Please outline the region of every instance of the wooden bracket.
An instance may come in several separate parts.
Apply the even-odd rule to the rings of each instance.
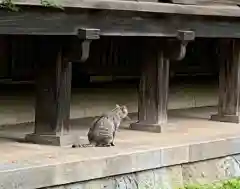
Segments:
[[[82,29],[78,29],[77,34],[77,35],[70,38],[68,38],[67,44],[65,48],[66,50],[66,56],[70,62],[84,62],[89,58],[90,50],[90,45],[92,41],[100,38],[100,30],[98,29],[80,28]],[[80,52],[79,54],[79,50],[80,48]],[[80,43],[79,41],[80,39]]]
[[[93,39],[94,40],[99,39],[100,37],[100,30],[98,29],[82,28],[78,30],[78,35],[77,35],[78,37],[81,41],[81,56],[79,61],[81,62],[85,62],[88,59],[90,50],[90,45]]]
[[[189,42],[189,41],[193,41],[195,38],[195,32],[191,31],[187,31],[179,30],[177,34],[177,41],[176,39],[170,40],[168,40],[167,45],[168,48],[167,49],[166,55],[172,60],[176,60],[179,61],[183,59],[185,57],[186,53],[186,48]]]
[[[67,50],[68,54],[67,56],[70,62],[84,62],[89,58],[90,50],[90,45],[92,41],[92,40],[96,40],[100,38],[100,30],[98,29],[81,28],[83,29],[78,29],[77,36],[78,39],[76,41],[76,36],[70,40],[69,39]],[[79,54],[79,48],[81,52]],[[79,42],[80,39],[80,44]]]

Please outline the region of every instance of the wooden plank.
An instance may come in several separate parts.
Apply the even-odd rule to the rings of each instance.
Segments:
[[[218,114],[211,117],[211,119],[217,121],[230,122],[239,123],[239,117],[240,83],[240,41],[238,40],[226,40],[220,47],[220,54],[219,52],[220,60],[219,58],[220,63],[219,86],[219,95]]]
[[[149,40],[148,45],[144,45],[144,53],[142,68],[142,74],[139,88],[138,107],[138,122],[131,125],[131,129],[148,131],[155,132],[162,132],[162,127],[166,126],[167,120],[167,112],[168,98],[169,76],[169,60],[164,56],[163,51],[159,47],[157,41],[153,42],[153,40]]]
[[[0,39],[0,78],[8,77],[10,73],[9,73],[10,71],[9,66],[11,62],[10,47],[10,41],[8,37],[6,36],[1,36]]]
[[[155,2],[156,3],[161,2],[165,2],[161,0],[160,1],[156,0],[138,0],[138,2]]]
[[[231,5],[235,6],[240,4],[240,1],[238,0],[171,0],[172,3],[182,4],[189,5]]]
[[[71,74],[72,70],[71,63],[65,60],[63,56],[64,51],[61,45],[62,39],[54,37],[45,37],[40,39],[40,44],[38,50],[38,56],[36,57],[37,63],[37,68],[36,91],[35,132],[32,134],[26,136],[26,140],[31,142],[55,145],[59,146],[73,144],[72,138],[69,134],[70,128],[70,110],[71,88]]]
[[[193,15],[206,16],[216,16],[239,17],[240,15],[239,8],[236,6],[207,6],[185,5],[167,3],[151,2],[146,2],[114,0],[62,0],[60,4],[64,7],[77,8],[90,9],[113,10],[146,12],[156,13],[173,14]],[[40,1],[38,0],[15,0],[14,3],[20,5],[24,5],[41,6]]]
[[[229,37],[240,38],[240,20],[231,18],[215,18],[192,16],[169,15],[161,16],[157,16],[153,14],[145,14],[109,11],[100,11],[72,13],[50,12],[19,12],[12,13],[10,12],[0,11],[0,34],[17,34],[40,35],[76,35],[79,28],[96,28],[101,30],[101,35],[112,36],[146,36],[169,37],[176,37],[178,30],[194,30],[196,37]]]

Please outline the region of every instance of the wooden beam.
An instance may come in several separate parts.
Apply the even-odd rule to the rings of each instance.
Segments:
[[[72,68],[71,64],[64,56],[65,51],[63,47],[62,39],[57,37],[42,37],[38,43],[38,55],[36,58],[37,65],[36,94],[35,125],[35,132],[26,136],[26,140],[32,142],[42,144],[48,144],[60,146],[71,145],[74,143],[76,138],[69,134],[70,130],[70,110],[71,88],[71,76]]]
[[[62,0],[60,4],[64,7],[67,8],[91,9],[104,10],[130,11],[137,12],[148,12],[152,13],[171,14],[189,15],[208,16],[216,16],[239,17],[240,15],[239,8],[236,6],[205,6],[187,5],[173,4],[169,3],[149,2],[141,2],[133,0],[124,1],[122,0]],[[35,6],[42,6],[39,0],[14,0],[14,4],[20,5]]]
[[[70,13],[50,12],[26,12],[24,11],[19,13],[6,12],[0,11],[0,34],[6,34],[10,35],[12,34],[43,35],[71,35],[78,36],[78,28],[96,28],[100,30],[100,36],[125,36],[170,37],[177,37],[177,30],[183,30],[190,29],[196,32],[195,33],[196,37],[209,37],[240,38],[240,23],[239,19],[227,18],[215,18],[191,16],[167,15],[157,16],[153,14],[141,14],[125,12],[103,11]]]
[[[212,115],[210,120],[225,122],[239,123],[239,115],[240,81],[240,42],[239,40],[235,40],[231,39],[233,40],[226,40],[221,43],[219,57],[220,66],[219,83],[219,93],[218,114],[216,115]]]
[[[171,0],[172,3],[180,4],[189,5],[210,5],[214,6],[219,5],[231,5],[235,6],[240,4],[240,1],[238,0]]]

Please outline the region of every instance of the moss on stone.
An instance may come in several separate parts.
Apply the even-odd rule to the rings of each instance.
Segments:
[[[218,182],[212,184],[196,185],[188,185],[183,188],[184,189],[240,189],[240,179],[238,178],[234,179],[232,179],[224,181]]]

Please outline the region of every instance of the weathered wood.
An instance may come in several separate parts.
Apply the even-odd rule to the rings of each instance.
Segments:
[[[226,40],[221,43],[219,56],[220,58],[220,62],[219,85],[219,95],[218,114],[216,115],[212,115],[211,119],[217,121],[228,122],[239,123],[239,115],[240,81],[240,41],[238,40]]]
[[[98,40],[91,42],[91,54],[87,62],[82,64],[74,61],[73,64],[73,81],[76,81],[76,85],[80,84],[83,79],[79,77],[79,74],[82,73],[81,76],[87,73],[89,77],[98,75],[127,76],[140,76],[140,67],[139,60],[142,60],[139,56],[138,48],[141,44],[138,37],[102,37]]]
[[[157,0],[138,0],[138,2],[153,2],[157,3],[160,2]],[[161,2],[164,2],[161,0],[159,1]],[[132,1],[134,0],[130,0]]]
[[[163,127],[167,122],[167,109],[168,97],[169,75],[169,60],[165,57],[162,49],[158,45],[155,41],[148,40],[147,46],[143,45],[145,50],[143,54],[144,54],[142,68],[142,74],[140,83],[139,88],[138,111],[138,122],[131,124],[130,128],[132,129],[148,131],[155,132],[161,132]]]
[[[240,1],[238,0],[171,0],[172,3],[182,4],[189,5],[233,5],[235,6],[240,4]]]
[[[71,37],[68,38],[72,40],[68,42],[68,55],[67,55],[70,61],[73,61],[84,62],[89,58],[91,41],[100,39],[100,31],[99,29],[87,28],[79,28],[77,32],[77,36]]]
[[[232,6],[233,7],[225,6],[204,6],[188,5],[184,5],[165,3],[158,3],[163,1],[155,2],[141,2],[133,0],[134,1],[118,0],[63,0],[59,3],[64,7],[69,8],[76,8],[106,10],[136,11],[139,12],[163,13],[172,14],[195,15],[204,16],[221,16],[239,17],[240,15],[238,7]],[[26,5],[41,6],[40,0],[14,0],[14,3],[18,5]],[[164,2],[169,2],[167,0]]]
[[[70,110],[71,88],[71,76],[72,68],[71,63],[66,60],[64,56],[64,49],[62,45],[62,39],[55,37],[45,37],[40,39],[40,42],[38,52],[38,56],[36,57],[37,65],[36,93],[35,126],[35,130],[34,134],[27,135],[26,140],[31,142],[55,145],[72,145],[74,138],[69,135],[70,127]]]
[[[138,122],[131,124],[130,128],[138,130],[142,130],[154,132],[162,132],[165,127],[167,123],[168,94],[169,84],[169,60],[180,60],[184,58],[186,53],[186,48],[189,42],[195,39],[195,33],[192,31],[178,31],[177,39],[158,40],[151,38],[146,39],[146,44],[141,45],[143,52],[139,53],[144,56],[142,59],[143,60],[142,67],[142,74],[139,88],[138,107]],[[171,42],[179,42],[180,45],[173,46],[177,43],[174,43]]]
[[[34,76],[33,70],[35,65],[34,62],[35,57],[34,50],[35,45],[34,43],[33,36],[22,36],[17,35],[19,36],[13,36],[9,37],[11,40],[11,63],[9,63],[11,66],[11,77],[16,79],[20,78],[28,80]]]
[[[167,42],[164,51],[165,49],[165,55],[171,59],[171,60],[175,60],[179,61],[183,59],[185,57],[186,53],[186,49],[189,42],[194,40],[195,38],[195,32],[191,31],[178,31],[178,35],[177,35],[176,39],[172,39]]]
[[[239,19],[227,18],[215,18],[191,16],[167,15],[157,16],[153,14],[147,14],[107,11],[80,12],[78,13],[73,12],[71,13],[48,12],[43,13],[37,12],[26,12],[23,9],[23,12],[17,13],[6,12],[0,11],[0,34],[17,34],[40,35],[77,35],[77,30],[80,28],[97,28],[101,30],[100,35],[113,36],[146,36],[169,37],[177,37],[177,30],[183,30],[190,29],[195,32],[196,37],[231,37],[240,38],[240,23]]]
[[[5,36],[1,36],[0,39],[0,45],[1,43],[0,50],[0,78],[8,77],[10,73],[10,68],[9,63],[11,59],[10,52],[11,52],[10,49],[10,40]]]

